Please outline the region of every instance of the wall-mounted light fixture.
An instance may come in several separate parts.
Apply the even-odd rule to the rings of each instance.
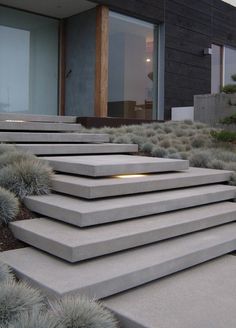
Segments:
[[[203,50],[203,54],[206,55],[212,55],[212,48],[204,48]]]

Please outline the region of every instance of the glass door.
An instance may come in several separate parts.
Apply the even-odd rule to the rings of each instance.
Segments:
[[[155,25],[137,19],[111,12],[109,15],[109,61],[108,98],[108,116],[113,117],[118,117],[136,119],[151,120],[155,115],[157,102],[155,98],[157,94],[156,90],[157,72],[157,55],[156,46],[157,42],[155,29]]]

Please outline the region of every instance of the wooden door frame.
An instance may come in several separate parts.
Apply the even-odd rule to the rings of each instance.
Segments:
[[[94,113],[96,117],[107,117],[108,111],[108,69],[109,47],[109,8],[105,6],[97,6],[96,27],[96,59],[95,82],[95,100],[94,105],[95,103]]]

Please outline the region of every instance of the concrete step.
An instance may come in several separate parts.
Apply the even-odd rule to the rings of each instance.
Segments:
[[[68,116],[48,115],[41,115],[25,114],[19,113],[21,114],[11,113],[0,113],[0,121],[6,121],[33,122],[45,122],[64,123],[76,123],[77,119],[77,117],[75,116]]]
[[[35,154],[36,155],[56,155],[87,154],[120,153],[138,153],[138,145],[132,144],[116,144],[106,143],[104,144],[47,144],[16,144],[16,148],[23,151],[27,151]]]
[[[104,298],[115,294],[141,285],[201,263],[230,252],[236,249],[236,223],[231,223],[226,225],[195,233],[150,245],[98,258],[88,261],[81,262],[77,264],[72,264],[32,248],[26,248],[0,253],[0,259],[8,264],[16,271],[19,278],[25,279],[34,285],[44,289],[49,295],[63,295],[73,293],[77,293],[84,294],[91,298]]]
[[[39,142],[39,143],[43,142],[52,143],[52,142],[59,143],[104,143],[109,142],[109,136],[105,134],[98,134],[76,133],[43,133],[11,132],[0,132],[0,141],[3,142],[21,143],[27,142],[25,143]]]
[[[32,196],[24,198],[24,203],[29,209],[42,215],[66,222],[78,226],[82,227],[123,220],[171,211],[212,203],[233,199],[235,199],[236,191],[236,187],[225,185],[213,185],[211,186],[206,186],[182,189],[179,190],[158,192],[113,198],[94,200],[87,200],[58,194],[54,194],[39,196]]]
[[[86,229],[82,229],[52,220],[44,218],[29,220],[19,221],[11,223],[11,230],[16,238],[32,246],[36,247],[56,256],[60,257],[70,262],[75,262],[139,246],[152,243],[166,239],[208,228],[234,221],[236,217],[236,203],[230,202],[225,202],[168,213],[157,215],[116,223]]]
[[[185,170],[189,169],[189,162],[185,160],[179,160],[147,157],[143,156],[121,155],[92,155],[88,156],[74,156],[50,157],[43,157],[42,159],[46,160],[56,171],[95,177],[130,174],[134,175],[140,173],[161,172]]]
[[[186,171],[157,174],[152,174],[137,176],[139,177],[133,176],[132,178],[120,177],[109,177],[97,179],[92,179],[87,177],[59,174],[54,175],[52,182],[52,190],[79,197],[91,199],[115,196],[157,191],[187,187],[225,182],[229,181],[232,172],[228,171],[197,168],[191,168]]]
[[[16,131],[80,131],[81,129],[81,125],[79,124],[57,123],[53,123],[31,122],[14,122],[16,121],[10,122],[6,122],[0,121],[0,131],[2,130],[6,130],[11,131],[9,130]]]
[[[114,312],[120,322],[121,328],[204,328],[226,328],[235,328],[236,316],[235,306],[236,302],[235,288],[236,284],[236,257],[231,255],[227,255],[170,276],[112,297],[105,300],[105,306]]]

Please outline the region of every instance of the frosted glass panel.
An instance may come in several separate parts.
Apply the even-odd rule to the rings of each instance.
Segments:
[[[110,12],[109,23],[109,88],[108,111],[108,116],[115,117],[119,117],[137,119],[152,119],[153,115],[154,93],[154,82],[156,78],[156,68],[157,54],[154,55],[156,45],[155,34],[155,25],[126,16]]]
[[[0,44],[5,46],[0,46],[0,112],[25,112],[29,111],[29,69],[30,37],[30,33],[31,32],[2,26],[0,26]]]
[[[232,75],[236,74],[236,48],[229,47],[225,47],[224,50],[224,85],[226,84],[230,84],[234,83],[231,78]]]
[[[0,112],[18,112],[36,114],[43,114],[56,115],[58,111],[58,20],[53,19],[20,11],[13,9],[0,6]]]

